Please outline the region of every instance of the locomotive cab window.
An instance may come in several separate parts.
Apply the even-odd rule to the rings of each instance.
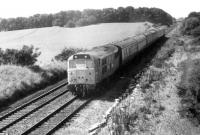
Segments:
[[[73,56],[73,60],[70,60],[69,62],[69,66],[70,70],[72,68],[80,69],[87,68],[94,68],[94,64],[93,61],[89,55],[85,54],[78,54]]]

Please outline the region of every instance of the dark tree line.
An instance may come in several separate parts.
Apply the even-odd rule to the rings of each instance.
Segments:
[[[32,46],[28,46],[24,45],[22,48],[23,49],[10,49],[2,50],[0,47],[0,65],[3,64],[12,64],[24,66],[32,65],[37,61],[37,57],[42,53],[38,52],[38,49],[34,49],[34,47]]]
[[[25,17],[21,17],[5,19],[0,20],[0,31],[5,31],[16,30],[34,28],[49,27],[53,26],[70,27],[86,26],[87,25],[101,23],[122,22],[132,22],[149,21],[154,23],[158,23],[166,25],[168,25],[172,24],[173,20],[172,16],[167,13],[161,9],[155,8],[138,8],[136,9],[130,6],[125,8],[121,7],[117,8],[118,9],[110,8],[106,8],[101,10],[93,9],[86,9],[81,12],[81,11],[72,10],[68,11],[62,11],[58,13],[54,14],[37,14],[27,18]]]
[[[183,22],[181,29],[183,33],[183,34],[196,36],[200,36],[200,12],[191,12],[188,16]]]

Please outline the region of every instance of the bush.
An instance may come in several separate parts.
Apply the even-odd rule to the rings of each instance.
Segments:
[[[55,56],[55,59],[61,61],[65,61],[72,55],[78,52],[83,51],[84,51],[84,49],[76,48],[64,48],[61,53]]]
[[[191,12],[188,16],[184,21],[181,27],[181,29],[182,33],[188,35],[199,36],[200,34],[200,11],[199,13],[195,12]]]
[[[75,25],[74,21],[71,20],[70,19],[64,27],[69,27],[70,28],[75,27]]]
[[[10,64],[19,65],[23,66],[34,65],[37,60],[37,57],[42,53],[38,52],[38,51],[37,47],[35,50],[33,46],[28,46],[24,45],[21,50],[13,49],[7,49],[4,51],[0,49],[0,64]]]
[[[51,82],[61,80],[67,77],[67,63],[65,62],[56,61],[52,62],[42,67],[43,73],[44,71],[43,76],[45,79],[46,80],[53,81]]]
[[[200,34],[200,26],[196,27],[196,28],[191,30],[191,34],[195,36],[199,36]]]
[[[81,18],[76,22],[76,26],[80,26],[78,27],[82,26],[86,26],[90,24],[89,23],[87,19],[88,18]]]

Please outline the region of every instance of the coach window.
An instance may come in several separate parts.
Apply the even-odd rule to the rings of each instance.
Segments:
[[[106,63],[106,58],[102,59],[102,65],[105,65]]]
[[[118,56],[118,52],[115,53],[115,58],[119,57]]]
[[[98,66],[100,66],[100,59],[98,59]]]
[[[102,74],[105,74],[107,71],[107,66],[104,66],[102,69]]]

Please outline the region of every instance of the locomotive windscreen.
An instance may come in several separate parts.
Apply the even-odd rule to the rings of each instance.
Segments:
[[[74,55],[73,58],[74,59],[90,59],[90,56],[87,54],[76,54],[78,55]]]
[[[79,68],[77,69],[82,68],[93,68],[93,61],[88,59],[73,59],[75,60],[70,60],[69,63],[69,68]]]

